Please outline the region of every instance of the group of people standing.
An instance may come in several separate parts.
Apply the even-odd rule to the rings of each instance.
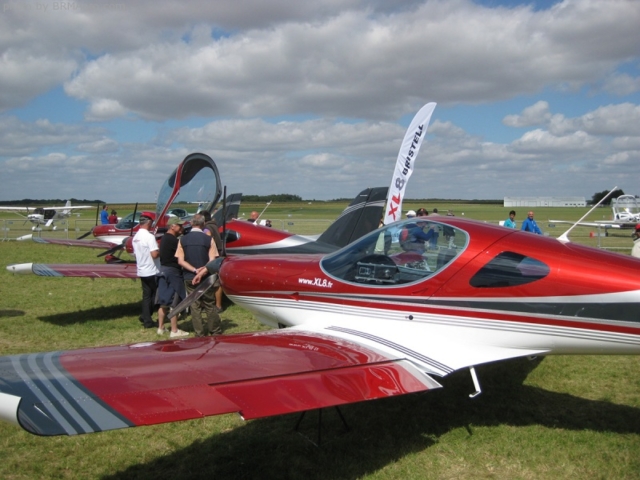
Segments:
[[[108,210],[108,206],[105,204],[102,209],[100,216],[101,224],[105,225],[106,224],[117,224],[118,222],[118,218],[116,210],[112,209],[110,215]]]
[[[520,230],[529,232],[541,235],[543,233],[538,226],[534,219],[534,211],[529,211],[526,218],[523,222]],[[516,213],[513,209],[509,213],[509,217],[505,220],[503,226],[509,228],[516,229],[517,225],[515,219]]]
[[[140,319],[146,329],[157,327],[159,336],[165,333],[164,324],[172,306],[197,288],[196,276],[205,270],[205,265],[220,255],[221,241],[216,223],[211,218],[207,211],[194,215],[191,221],[192,228],[188,234],[183,235],[184,222],[175,216],[169,220],[167,232],[163,235],[159,245],[150,230],[154,222],[150,217],[142,215],[140,219],[140,227],[133,239],[133,247],[137,265],[137,272],[142,284],[142,312]],[[222,310],[222,291],[219,285],[214,284],[214,288],[208,289],[200,298],[191,305],[191,314],[193,327],[196,337],[223,333],[219,314]],[[177,317],[170,317],[170,338],[189,336],[189,333],[179,329],[177,325]],[[156,304],[159,306],[157,324],[153,321],[152,316]]]

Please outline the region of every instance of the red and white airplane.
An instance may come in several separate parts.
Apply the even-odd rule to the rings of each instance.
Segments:
[[[456,217],[440,217],[419,223],[411,219],[387,225],[328,255],[284,255],[230,256],[220,262],[218,273],[224,290],[229,299],[253,312],[260,322],[279,328],[260,332],[0,357],[0,417],[38,435],[69,435],[168,422],[234,412],[248,419],[321,408],[440,388],[440,378],[460,369],[468,369],[475,385],[472,397],[482,391],[474,367],[484,363],[534,355],[573,354],[640,354],[640,259]],[[405,228],[414,242],[398,240]],[[423,244],[418,231],[428,234],[432,241]]]

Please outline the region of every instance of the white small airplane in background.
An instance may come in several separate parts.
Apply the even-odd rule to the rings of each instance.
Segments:
[[[590,222],[583,222],[584,217],[577,222],[562,220],[549,220],[549,224],[572,224],[591,227],[604,228],[605,231],[611,228],[620,229],[635,229],[640,222],[640,200],[633,195],[620,195],[619,197],[612,199],[611,203],[612,213],[612,220],[598,220]],[[588,212],[591,213],[593,209]]]
[[[612,200],[613,222],[622,223],[628,223],[635,224],[640,223],[640,199],[639,199],[633,195],[622,195]]]
[[[25,222],[28,221],[35,225],[31,229],[35,231],[41,224],[47,227],[53,226],[53,230],[57,229],[53,222],[55,222],[69,217],[73,209],[81,209],[94,208],[91,206],[71,206],[71,202],[69,199],[64,206],[40,207],[26,207],[0,206],[0,211],[10,211],[26,219]],[[26,216],[19,212],[27,212]]]

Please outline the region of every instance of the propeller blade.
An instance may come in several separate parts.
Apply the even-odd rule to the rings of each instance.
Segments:
[[[97,255],[97,257],[102,257],[108,255],[114,254],[116,252],[125,248],[125,242],[122,243],[111,248]]]
[[[135,222],[138,205],[138,202],[136,202],[134,209],[132,220],[132,224],[130,233],[130,237],[134,235],[133,231],[135,226]]]
[[[77,237],[78,240],[86,238],[88,236],[93,233],[93,226],[90,230],[81,235],[82,236]]]

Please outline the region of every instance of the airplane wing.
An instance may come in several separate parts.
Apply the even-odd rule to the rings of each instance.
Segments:
[[[4,206],[0,206],[0,211],[14,211],[12,212],[19,211],[27,211],[30,209],[27,207],[18,207]]]
[[[9,265],[6,267],[9,272],[20,274],[34,274],[39,276],[58,277],[76,277],[99,278],[129,278],[133,279],[137,278],[137,268],[135,263],[95,264],[50,264],[25,263]]]
[[[42,207],[43,210],[59,210],[61,211],[64,210],[81,209],[96,208],[92,206],[52,206],[50,207]]]
[[[76,209],[80,209],[95,208],[91,206],[63,206],[39,207],[35,206],[31,207],[20,207],[4,206],[0,206],[0,211],[29,211],[33,210],[37,208],[41,208],[43,210],[53,210]]]
[[[589,222],[577,222],[562,220],[548,220],[548,224],[567,224],[572,225],[576,224],[580,226],[586,226],[596,228],[600,227],[605,229],[612,228],[622,228],[622,224],[611,221]]]
[[[65,239],[59,238],[46,238],[29,235],[28,237],[36,243],[53,244],[71,246],[76,246],[100,249],[109,249],[119,244],[111,242],[107,242],[100,240]],[[28,239],[26,235],[23,239],[24,240]]]
[[[247,419],[297,412],[441,388],[433,376],[443,376],[461,367],[488,361],[532,354],[526,350],[471,346],[469,350],[463,345],[448,340],[381,336],[374,330],[327,324],[313,328],[292,328],[250,333],[164,341],[56,352],[17,355],[0,358],[0,418],[17,424],[32,433],[40,435],[71,435],[170,422],[236,412]]]
[[[247,419],[302,411],[438,388],[440,384],[402,358],[389,358],[373,350],[334,337],[286,329],[245,334],[227,335],[58,352],[17,355],[0,358],[0,418],[18,424],[29,432],[40,435],[71,435],[191,419],[206,416],[237,412]]]

